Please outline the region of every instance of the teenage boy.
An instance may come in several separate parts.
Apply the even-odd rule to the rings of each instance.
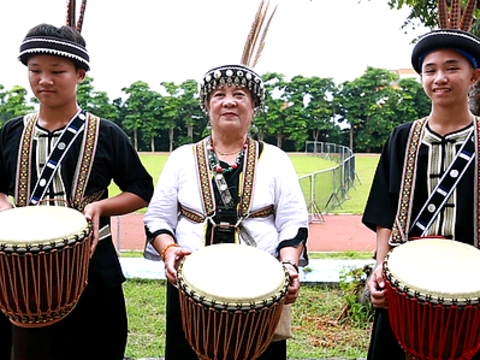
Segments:
[[[38,329],[24,329],[11,325],[5,316],[0,315],[0,359],[10,359],[10,343],[13,339],[14,358],[71,359],[123,359],[127,338],[127,318],[122,285],[124,278],[110,232],[110,216],[125,214],[147,206],[153,192],[153,182],[124,132],[114,123],[97,117],[80,109],[77,103],[77,85],[83,81],[89,68],[89,57],[84,39],[78,31],[68,25],[58,28],[51,25],[41,24],[31,29],[21,45],[19,60],[27,66],[30,85],[34,94],[41,104],[39,112],[10,120],[0,129],[0,210],[6,211],[15,206],[70,206],[83,212],[86,218],[92,221],[93,230],[88,283],[73,311],[58,323]],[[107,189],[112,180],[118,185],[122,192],[116,196],[109,198]],[[63,160],[57,162],[54,171],[43,171],[60,150]],[[73,131],[78,135],[67,141],[63,135]],[[9,201],[8,195],[14,198],[14,206]],[[23,153],[30,152],[31,156],[19,156]]]

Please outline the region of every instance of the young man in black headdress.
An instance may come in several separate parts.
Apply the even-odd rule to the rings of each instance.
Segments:
[[[377,242],[377,264],[368,283],[373,305],[377,308],[368,360],[405,359],[405,353],[398,343],[391,329],[388,316],[388,302],[382,269],[385,257],[389,250],[414,237],[434,235],[478,246],[479,225],[478,221],[480,185],[475,180],[479,176],[478,157],[479,148],[478,139],[479,119],[470,112],[468,105],[468,95],[470,86],[476,83],[480,76],[480,39],[464,30],[451,28],[432,31],[419,39],[412,53],[412,65],[420,76],[424,90],[432,102],[431,112],[426,118],[398,126],[391,134],[381,156],[363,218],[363,223],[376,232]],[[476,139],[471,145],[474,158],[459,181],[457,186],[450,189],[451,193],[444,206],[426,202],[444,174],[457,178],[460,172],[450,167],[462,146],[472,139]],[[431,225],[424,229],[416,225],[416,220],[425,208]],[[413,153],[415,157],[413,162],[405,161],[407,153]],[[413,184],[410,193],[404,191],[409,183]],[[419,145],[417,149],[412,147],[416,140]],[[480,359],[478,353],[473,359]]]
[[[153,192],[153,182],[124,132],[116,124],[83,111],[77,104],[77,87],[84,79],[89,68],[89,57],[83,37],[76,29],[68,26],[57,28],[51,25],[42,24],[31,29],[21,45],[19,60],[28,67],[28,74],[31,87],[40,104],[40,112],[9,120],[0,131],[0,211],[7,211],[13,207],[7,196],[13,196],[15,206],[69,206],[83,212],[93,225],[93,234],[88,283],[73,311],[58,323],[38,329],[24,329],[11,325],[5,316],[0,315],[1,359],[10,359],[10,342],[13,337],[14,358],[70,359],[123,359],[127,338],[127,318],[122,286],[124,278],[110,232],[110,216],[132,212],[147,205]],[[53,173],[51,179],[45,182],[40,177],[43,168],[54,152],[64,150],[66,154]],[[64,132],[80,127],[79,135],[67,144],[59,140]],[[108,187],[112,180],[118,185],[122,193],[109,199]],[[27,158],[18,155],[28,149],[33,155]],[[84,136],[90,136],[89,145],[84,145]],[[79,164],[89,170],[81,172]]]

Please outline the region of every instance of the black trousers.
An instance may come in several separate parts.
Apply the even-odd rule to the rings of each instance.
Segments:
[[[405,360],[405,353],[399,344],[391,328],[388,315],[388,310],[384,309],[377,309],[375,315],[370,345],[369,348],[367,360]],[[480,360],[480,352],[478,352],[471,360]]]
[[[82,360],[86,359],[101,360],[105,359],[118,360],[123,360],[127,339],[127,332],[128,328],[125,304],[122,286],[121,285],[113,289],[98,288],[94,289],[87,287],[82,294],[74,310],[59,322],[52,325],[36,329],[26,329],[11,325],[10,321],[1,313],[0,318],[0,360],[10,359],[12,355],[14,360]]]
[[[166,338],[165,360],[198,360],[198,357],[192,349],[185,337],[182,323],[181,312],[178,289],[169,283],[167,284],[167,314],[166,325],[167,329]],[[286,341],[279,341],[277,342],[272,342],[264,353],[257,360],[287,360],[287,352]]]

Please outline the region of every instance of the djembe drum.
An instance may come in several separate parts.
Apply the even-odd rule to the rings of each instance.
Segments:
[[[203,248],[184,258],[178,269],[178,280],[183,326],[187,340],[200,359],[245,360],[257,358],[265,351],[271,341],[281,315],[290,280],[286,268],[274,257],[264,251],[252,247],[233,244],[218,244]]]
[[[0,212],[0,310],[16,325],[23,328],[36,328],[54,324],[69,314],[76,304],[87,283],[88,265],[90,253],[90,226],[83,214],[70,208],[54,206],[30,206]]]
[[[411,241],[393,249],[388,253],[384,265],[391,327],[398,341],[405,351],[417,359],[428,360],[470,360],[480,348],[480,311],[479,306],[480,298],[480,251],[472,246],[454,241],[438,239],[423,239]]]

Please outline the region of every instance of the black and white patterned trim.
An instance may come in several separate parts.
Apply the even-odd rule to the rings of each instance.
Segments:
[[[199,86],[199,94],[200,106],[204,113],[208,114],[206,103],[211,92],[218,87],[230,86],[234,85],[240,87],[247,88],[251,93],[255,101],[255,108],[256,112],[263,109],[265,101],[265,92],[266,92],[263,81],[260,76],[251,69],[242,65],[224,65],[226,66],[217,67],[210,70],[205,74]]]
[[[30,37],[24,40],[20,48],[19,60],[25,65],[27,65],[29,57],[40,54],[49,54],[66,58],[74,61],[77,65],[86,70],[90,70],[89,61],[89,54],[85,47],[77,43],[62,39],[46,37]]]

